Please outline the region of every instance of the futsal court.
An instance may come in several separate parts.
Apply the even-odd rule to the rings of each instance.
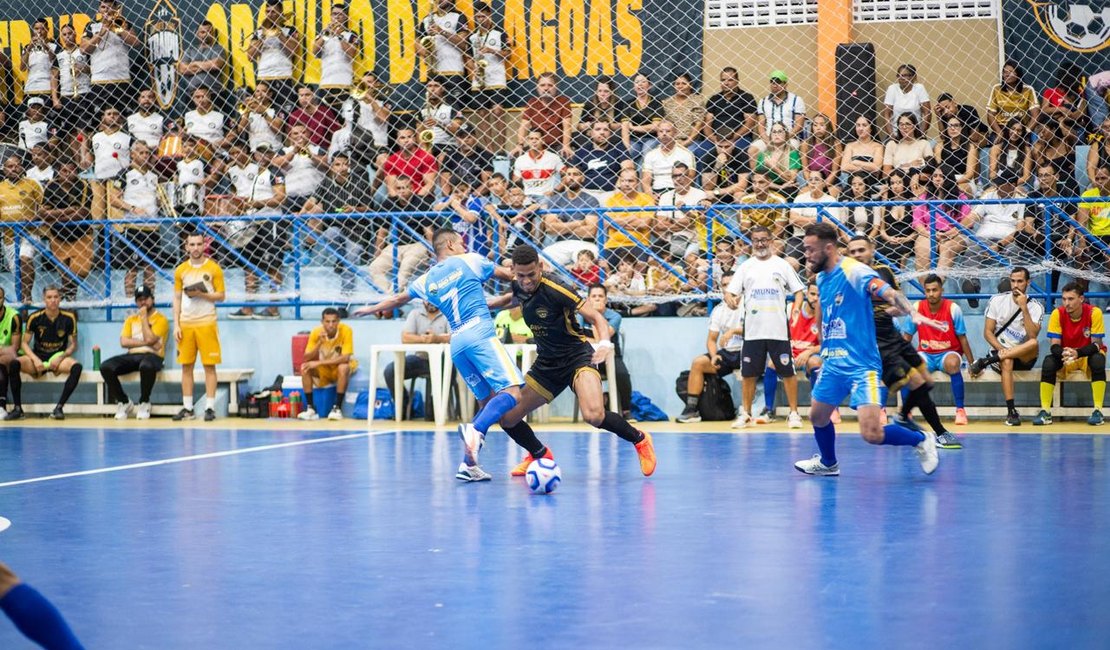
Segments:
[[[692,428],[663,423],[653,429],[659,464],[655,476],[642,478],[633,446],[605,432],[541,428],[562,469],[563,483],[553,495],[537,496],[507,473],[520,454],[496,429],[488,438],[480,463],[496,477],[490,483],[464,484],[453,478],[462,450],[454,431],[374,430],[358,425],[255,429],[91,426],[74,422],[63,428],[38,424],[0,429],[0,515],[12,523],[0,535],[0,558],[56,603],[89,649],[614,648],[1106,648],[1110,630],[1110,440],[1079,423],[966,435],[964,451],[942,451],[938,473],[925,477],[911,449],[867,446],[855,433],[839,435],[840,478],[814,478],[797,473],[791,463],[816,451],[811,433],[761,430],[736,434],[716,422]],[[0,649],[31,648],[8,621],[0,619]]]

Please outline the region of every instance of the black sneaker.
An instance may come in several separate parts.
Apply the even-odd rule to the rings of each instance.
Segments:
[[[1021,419],[1019,414],[1016,410],[1012,410],[1008,412],[1005,422],[1006,426],[1021,426]]]
[[[172,420],[175,421],[191,420],[195,419],[195,414],[194,410],[182,408],[178,413],[172,416]]]
[[[950,432],[945,431],[938,435],[937,436],[937,447],[945,449],[962,449],[962,444],[956,436]]]
[[[63,411],[63,407],[59,406],[56,406],[49,416],[50,419],[55,420],[64,420],[65,416]]]
[[[974,375],[981,374],[991,362],[987,357],[982,357],[975,360],[970,364],[969,369],[970,373]]]
[[[4,417],[4,421],[12,421],[19,420],[24,418],[24,412],[22,407],[17,406],[12,408]]]
[[[213,409],[209,408],[205,410],[203,419],[207,422],[215,421],[216,415]]]
[[[251,312],[242,308],[225,316],[229,319],[236,320],[248,320],[254,318],[254,314]]]
[[[686,408],[676,419],[677,423],[698,423],[702,421],[699,411],[695,407],[695,409]]]

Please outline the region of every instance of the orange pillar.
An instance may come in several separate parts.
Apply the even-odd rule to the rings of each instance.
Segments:
[[[818,110],[830,117],[835,124],[836,116],[836,77],[835,70],[837,45],[852,42],[852,0],[818,0],[817,70]]]

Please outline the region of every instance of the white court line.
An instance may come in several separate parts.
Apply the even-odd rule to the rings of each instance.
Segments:
[[[346,440],[398,432],[393,429],[383,431],[374,431],[281,443],[187,456],[87,470],[44,476],[0,483],[0,488],[11,487],[54,480],[165,465],[230,456],[291,447]]]

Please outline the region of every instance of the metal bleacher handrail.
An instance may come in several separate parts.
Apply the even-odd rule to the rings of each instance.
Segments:
[[[417,220],[432,218],[448,224],[452,210],[399,212],[372,211],[297,215],[271,215],[184,217],[175,219],[146,217],[72,221],[53,225],[42,221],[0,222],[0,236],[13,238],[16,252],[25,240],[41,257],[51,260],[58,273],[77,283],[82,301],[111,309],[132,305],[128,297],[114,295],[111,277],[112,243],[117,240],[144,263],[155,268],[162,278],[170,280],[172,266],[159,267],[157,255],[128,239],[123,232],[126,227],[161,226],[199,230],[226,251],[233,263],[255,273],[260,279],[268,276],[239,249],[232,245],[219,227],[230,221],[280,223],[287,226],[292,256],[284,270],[294,286],[291,292],[281,293],[282,287],[267,279],[274,293],[268,302],[228,302],[225,306],[292,306],[300,317],[300,307],[334,304],[335,300],[321,297],[317,286],[304,284],[302,253],[313,248],[352,275],[375,295],[400,290],[396,274],[400,263],[397,243],[405,236],[432,249],[419,230]],[[705,220],[705,240],[697,243],[704,249],[703,259],[713,266],[715,235],[722,226],[729,238],[750,243],[739,225],[742,212],[756,210],[814,209],[818,221],[828,221],[845,233],[855,232],[833,215],[839,209],[929,206],[931,213],[929,222],[930,248],[935,256],[937,209],[943,205],[1009,205],[1042,206],[1045,262],[1053,259],[1053,233],[1056,227],[1075,229],[1095,249],[1110,259],[1110,247],[1065,211],[1063,205],[1100,203],[1100,197],[1013,198],[997,199],[866,201],[844,201],[749,204],[715,204],[706,208],[684,209],[701,213],[697,218]],[[334,225],[350,220],[367,223],[374,231],[388,223],[387,243],[394,244],[391,261],[392,287],[377,287],[359,259],[348,259],[340,248],[314,234],[310,223],[323,220]],[[88,227],[102,234],[94,250],[98,257],[93,273],[103,274],[103,286],[94,286],[87,277],[78,277],[66,264],[55,258],[48,243],[33,236],[52,226]],[[685,283],[689,280],[681,265],[672,264],[633,237],[631,231],[613,220],[612,213],[672,213],[685,208],[670,206],[539,209],[534,216],[592,214],[599,216],[596,245],[603,248],[610,229],[625,235],[665,272]],[[502,231],[535,246],[549,265],[583,290],[582,283],[544,251],[543,241],[530,233],[530,228],[508,223],[517,210],[498,208],[499,224],[491,224],[489,215],[481,214],[481,223],[488,229],[492,250],[501,252]],[[977,250],[985,251],[1002,268],[1011,262],[977,237],[970,227],[949,218],[949,222]],[[705,291],[678,294],[678,300],[711,300],[716,296],[711,273]],[[1046,282],[1035,291],[1048,302],[1053,296]],[[17,287],[22,279],[19,263],[12,270]],[[983,294],[949,293],[952,298],[979,297]],[[900,273],[905,272],[879,253],[879,258]]]

